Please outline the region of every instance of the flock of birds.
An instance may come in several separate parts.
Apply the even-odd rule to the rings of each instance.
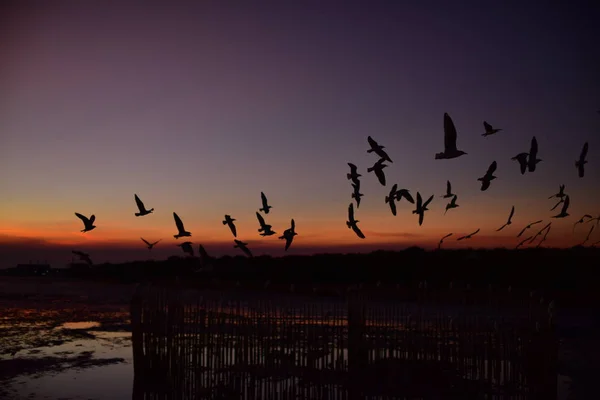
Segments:
[[[393,215],[397,215],[396,203],[403,199],[416,206],[412,213],[417,215],[419,225],[423,224],[425,212],[429,210],[428,206],[435,196],[431,195],[424,202],[420,192],[416,192],[416,202],[409,190],[394,184],[384,200],[389,207]],[[451,117],[445,112],[444,117],[444,151],[435,154],[435,160],[454,159],[467,154],[457,148],[457,131]],[[386,186],[386,178],[384,170],[388,165],[384,162],[393,162],[385,150],[385,146],[379,144],[369,135],[367,140],[370,147],[366,153],[373,153],[379,157],[372,167],[367,168],[367,173],[373,172],[381,185]],[[537,164],[542,161],[538,156],[538,143],[534,135],[528,152],[521,152],[510,159],[518,162],[521,174],[535,172]],[[262,207],[255,213],[259,224],[258,233],[264,237],[276,234],[261,213],[268,214],[271,208],[264,193],[261,192]],[[359,192],[361,183],[359,179],[362,175],[358,173],[358,167],[352,163],[348,163],[350,170],[346,178],[351,181],[353,189],[351,197],[355,202],[358,210],[363,194]],[[570,196],[564,192],[566,185],[559,185],[559,192],[549,197],[559,199],[550,211],[552,211],[562,204],[560,212],[551,218],[565,218],[569,215]],[[234,237],[234,248],[238,248],[249,257],[253,256],[246,243],[237,239],[237,229],[234,223],[237,220],[226,214],[222,225],[227,225]],[[481,184],[480,191],[489,190],[492,181],[497,178],[494,174],[497,168],[497,161],[492,161],[485,174],[477,179]],[[358,225],[359,220],[355,219],[354,203],[350,202],[348,209],[348,220],[346,224],[359,238],[366,239]],[[520,241],[515,248],[521,247],[526,243],[533,243],[537,237],[543,235],[537,247],[545,241],[552,225],[551,221],[535,234]],[[447,181],[446,192],[441,198],[450,199],[445,208],[445,215],[449,210],[459,207],[457,194],[453,193],[451,182]],[[574,162],[579,178],[584,178],[588,145],[587,141],[583,146],[579,158]],[[192,237],[191,233],[185,229],[183,222],[176,212],[172,212],[177,232],[173,238]],[[594,217],[587,214],[575,222],[573,230],[580,223],[596,221],[591,227],[583,244],[588,242],[594,229],[600,222],[600,216]],[[294,219],[291,219],[291,227],[285,230],[279,239],[285,240],[285,251],[287,251],[296,235]],[[87,217],[79,213],[74,213],[84,223],[83,233],[95,229],[95,215]],[[134,197],[138,210],[135,214],[136,217],[146,216],[154,212],[154,208],[147,209],[136,193]],[[496,134],[501,131],[484,120],[484,137]],[[194,257],[193,243],[188,240],[178,245],[186,253]],[[71,251],[87,264],[92,264],[90,255],[80,251]],[[512,206],[508,219],[497,231],[501,231],[512,224],[515,207]],[[520,238],[527,230],[544,221],[540,220],[527,224],[516,237]],[[457,238],[458,241],[467,240],[479,233],[480,228],[471,233]],[[152,242],[140,238],[151,251],[162,239]],[[199,252],[201,259],[209,259],[208,253],[200,243]],[[439,239],[438,250],[446,239],[454,234],[450,233]],[[599,241],[592,244],[594,246],[599,245]]]
[[[445,112],[444,117],[444,151],[434,155],[436,160],[457,158],[468,153],[457,148],[457,131],[451,117]],[[370,147],[367,152],[376,154],[379,158],[372,167],[367,168],[367,173],[373,172],[381,185],[386,186],[386,179],[384,168],[388,166],[385,162],[393,162],[382,146],[370,136],[366,139]],[[510,159],[519,162],[520,171],[522,175],[535,172],[537,164],[542,161],[538,156],[538,143],[534,135],[528,152],[522,152]],[[397,208],[396,203],[404,199],[414,205],[415,201],[409,190],[404,188],[398,189],[398,185],[394,184],[389,193],[384,199],[384,203],[388,204],[393,215],[397,216]],[[351,181],[353,189],[351,197],[355,202],[358,210],[363,194],[359,192],[361,183],[359,179],[362,175],[358,173],[358,167],[352,163],[348,163],[350,170],[346,178]],[[560,185],[559,192],[549,197],[559,199],[550,212],[562,204],[561,211],[551,218],[564,218],[569,216],[568,211],[570,200],[569,195],[564,193],[565,185]],[[423,223],[425,211],[435,196],[433,194],[424,202],[421,194],[417,191],[415,209],[411,212],[418,215],[419,226]],[[494,174],[497,168],[497,161],[492,161],[485,174],[477,179],[481,184],[480,190],[485,191],[489,189],[492,181],[497,178]],[[348,216],[347,227],[353,230],[358,237],[364,240],[365,236],[358,226],[359,221],[355,219],[354,203],[351,202],[348,208]],[[552,222],[550,222],[534,235],[528,237],[517,244],[516,249],[527,243],[533,243],[538,236],[543,235],[537,247],[545,241],[550,230]],[[585,142],[579,157],[574,163],[579,177],[583,178],[585,174],[585,167],[589,143]],[[440,197],[450,199],[445,208],[445,215],[449,210],[459,207],[457,203],[458,196],[452,192],[451,182],[447,181],[446,194]],[[580,223],[596,221],[591,227],[582,246],[588,242],[594,229],[600,221],[600,216],[593,217],[587,213],[575,223],[574,228]],[[503,130],[495,128],[485,120],[483,124],[485,132],[481,135],[485,137],[496,134]],[[495,231],[501,231],[511,224],[516,207],[512,206],[507,222]],[[540,220],[529,224],[521,230],[517,237],[521,237],[531,227],[544,221]],[[471,233],[457,238],[458,241],[469,239],[479,233],[480,228]],[[449,238],[454,233],[450,233],[439,239],[438,248],[440,248],[445,239]],[[596,247],[600,241],[591,244]]]

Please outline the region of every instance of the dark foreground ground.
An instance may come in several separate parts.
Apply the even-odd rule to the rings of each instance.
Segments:
[[[129,313],[129,300],[136,285],[83,281],[70,278],[31,278],[3,277],[0,281],[0,398],[9,400],[26,398],[63,399],[120,399],[131,398],[133,375]],[[600,357],[600,328],[588,308],[558,309],[557,323],[560,339],[559,368],[557,382],[559,389],[559,399],[593,398],[597,391],[596,365]]]

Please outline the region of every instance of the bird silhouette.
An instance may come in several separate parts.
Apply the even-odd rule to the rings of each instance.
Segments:
[[[507,222],[498,229],[495,231],[500,231],[502,230],[507,226],[512,224],[512,218],[514,214],[515,209],[514,204],[511,209],[511,211],[508,218]]]
[[[550,222],[542,228],[534,235],[530,241],[530,243],[533,243],[538,236],[540,235],[547,229],[551,226],[552,222]]]
[[[355,219],[354,214],[354,210],[353,205],[351,202],[348,208],[348,220],[346,223],[348,228],[353,230],[358,237],[365,240],[365,236],[362,232],[357,225],[359,221]]]
[[[485,137],[491,135],[492,135],[500,131],[502,131],[502,129],[494,129],[490,124],[485,121],[484,120],[483,124],[485,131],[486,132],[481,135]]]
[[[383,162],[386,161],[382,158],[380,158],[373,166],[368,168],[366,172],[374,172],[379,181],[381,185],[385,186],[386,184],[386,179],[383,170],[383,169],[388,166]]]
[[[397,184],[394,184],[391,189],[389,193],[385,198],[385,203],[388,203],[391,211],[394,216],[396,216],[397,212],[395,201],[396,201]]]
[[[358,174],[356,165],[352,163],[347,163],[350,168],[351,173],[347,173],[347,179],[358,185],[360,183],[359,182],[358,178],[362,176],[361,174]]]
[[[584,214],[579,220],[574,223],[573,228],[573,232],[578,224],[580,224],[584,223],[586,219],[592,219],[592,216],[588,214]]]
[[[83,215],[79,213],[75,212],[75,215],[82,220],[82,221],[84,225],[84,229],[80,231],[84,233],[90,231],[96,228],[95,224],[94,226],[93,224],[95,220],[95,215],[91,215],[89,219]]]
[[[514,248],[517,249],[519,248],[527,242],[529,242],[533,236],[531,236],[527,238],[518,243],[516,247]]]
[[[457,132],[453,122],[450,116],[446,112],[444,115],[444,151],[440,153],[435,153],[435,159],[451,159],[459,157],[468,153],[457,149]]]
[[[569,195],[567,195],[564,200],[562,208],[560,213],[552,217],[553,218],[564,218],[570,215],[567,212],[570,202],[570,200]]]
[[[185,230],[183,223],[179,216],[174,212],[173,211],[173,215],[177,229],[178,229],[178,233],[174,235],[174,238],[177,239],[181,237],[188,237],[192,236],[191,233]]]
[[[146,209],[143,202],[140,199],[137,194],[134,194],[135,201],[138,208],[139,212],[135,213],[136,218],[137,217],[142,216],[152,213],[154,211],[154,207],[149,210]]]
[[[554,211],[560,204],[564,203],[564,199],[565,198],[561,199],[550,209],[550,211]]]
[[[158,243],[163,239],[159,239],[158,241],[151,243],[146,240],[143,238],[140,239],[147,245],[148,250],[150,250]]]
[[[452,193],[451,184],[449,180],[447,181],[446,194],[440,197],[447,198],[451,198],[455,195]]]
[[[72,253],[78,256],[81,260],[86,262],[89,265],[93,265],[93,263],[89,254],[84,252],[78,251],[73,250]]]
[[[543,220],[540,220],[533,222],[524,227],[517,236],[518,237],[520,237],[524,232],[532,227],[532,226],[540,223],[544,221]]]
[[[544,235],[536,247],[537,248],[539,248],[544,241],[545,243],[548,233],[550,232],[551,226],[548,226]]]
[[[586,158],[588,150],[588,142],[585,142],[584,144],[578,160],[575,163],[575,165],[578,170],[578,177],[583,178],[585,173],[584,166],[587,163]]]
[[[238,248],[244,252],[248,257],[252,257],[252,255],[251,251],[247,248],[248,243],[245,243],[239,240],[235,239],[234,241],[236,244],[232,247],[237,248]]]
[[[537,163],[541,162],[542,160],[537,158],[538,149],[538,145],[535,135],[532,139],[528,158],[528,171],[531,172],[535,172]]]
[[[368,136],[368,142],[370,146],[370,150],[367,150],[367,153],[375,152],[382,160],[387,161],[391,163],[393,162],[388,155],[384,150],[385,146],[381,146],[370,136]]]
[[[599,225],[600,221],[600,214],[599,216],[592,218],[587,221],[588,223],[591,222],[596,221],[596,226]]]
[[[353,192],[351,197],[356,200],[356,206],[358,210],[360,204],[361,198],[363,195],[364,194],[360,193],[360,182],[356,183],[353,182],[352,184],[353,188]]]
[[[440,249],[442,244],[446,238],[447,238],[453,235],[453,233],[450,233],[446,235],[441,238],[438,244],[438,249]]]
[[[408,189],[400,189],[396,191],[396,199],[397,201],[401,201],[402,198],[404,198],[413,205],[415,202],[413,198]]]
[[[486,173],[483,177],[476,179],[481,182],[481,191],[484,191],[488,189],[492,180],[498,178],[492,174],[497,170],[497,165],[496,161],[493,161],[488,168],[487,172]]]
[[[417,192],[417,196],[416,209],[411,212],[414,214],[418,214],[419,216],[419,224],[421,227],[424,218],[424,214],[428,209],[427,207],[432,200],[434,196],[435,195],[431,195],[428,200],[424,203],[423,202],[421,196],[419,192]]]
[[[522,175],[524,175],[527,169],[529,153],[520,153],[513,157],[512,156],[511,160],[515,160],[519,162],[520,166],[520,171]]]
[[[228,225],[234,237],[237,237],[237,232],[236,227],[234,223],[235,220],[236,222],[236,219],[234,219],[229,215],[225,215],[223,222],[222,220],[223,225]]]
[[[286,241],[285,248],[286,252],[292,243],[293,239],[297,234],[295,231],[295,223],[294,219],[291,219],[291,227],[285,230],[284,229],[283,235],[278,238],[281,239],[285,239]]]
[[[477,229],[477,230],[467,235],[457,238],[457,241],[460,241],[465,239],[469,239],[473,237],[475,235],[481,230],[479,229]]]
[[[181,248],[185,254],[186,253],[190,255],[190,256],[194,256],[194,251],[192,247],[192,242],[187,241],[177,245],[175,245],[181,247]]]
[[[555,194],[548,197],[548,199],[557,198],[561,199],[565,197],[566,196],[564,192],[565,187],[564,183],[563,185],[559,185],[559,192]]]
[[[264,219],[259,212],[256,212],[256,216],[260,225],[258,232],[262,232],[261,236],[269,236],[275,233],[271,230],[272,226],[268,224],[266,224]]]
[[[200,268],[197,270],[198,272],[203,271],[209,271],[213,269],[213,257],[209,256],[209,255],[206,250],[202,244],[199,244],[198,253],[199,251]]]
[[[595,225],[592,225],[585,239],[582,243],[581,245],[583,246],[584,244],[588,242],[590,238],[593,231],[594,231]]]
[[[457,204],[456,203],[457,199],[457,195],[454,195],[454,196],[450,202],[450,203],[447,204],[446,207],[444,214],[446,214],[449,209],[456,208],[460,206]]]
[[[273,207],[269,205],[268,204],[267,199],[264,193],[262,192],[261,191],[261,196],[262,208],[259,209],[259,211],[263,211],[266,214],[268,214],[270,209]]]

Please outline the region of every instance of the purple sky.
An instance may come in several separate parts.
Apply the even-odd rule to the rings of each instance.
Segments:
[[[119,2],[51,2],[0,7],[0,186],[0,260],[0,268],[19,260],[52,258],[48,246],[57,241],[85,250],[89,241],[131,240],[164,238],[165,254],[181,254],[175,245],[172,212],[176,211],[194,234],[193,243],[214,242],[225,249],[234,243],[220,219],[227,213],[238,219],[239,238],[262,247],[283,246],[276,238],[261,239],[257,234],[254,212],[260,207],[260,191],[266,192],[274,208],[267,219],[280,234],[294,217],[297,225],[297,253],[310,251],[310,246],[366,244],[344,226],[352,187],[345,177],[348,161],[361,168],[364,198],[357,216],[368,240],[390,236],[423,246],[447,232],[467,233],[480,227],[488,243],[515,203],[515,226],[552,215],[548,198],[564,182],[571,198],[573,218],[553,223],[554,234],[570,235],[572,223],[584,213],[599,213],[600,164],[597,160],[600,128],[600,7],[592,2],[440,1],[391,1],[204,2],[128,7]],[[405,203],[399,207],[399,216],[393,217],[382,199],[393,183],[436,198],[421,228]],[[459,133],[458,147],[470,154],[455,160],[434,160],[434,154],[443,150],[443,112],[451,114]],[[367,170],[377,159],[366,151],[368,134],[385,146],[394,162],[386,169],[389,185],[383,188]],[[512,156],[528,150],[532,135],[537,136],[542,162],[535,173],[521,176]],[[445,181],[451,179],[462,207],[443,217]],[[497,178],[488,192],[480,192],[477,180],[493,160],[498,162]],[[82,237],[74,211],[97,215],[98,229]],[[585,140],[591,146],[585,179],[578,179],[574,163]],[[155,214],[136,220],[133,193],[138,193]],[[481,138],[483,119],[504,130],[496,136]],[[27,256],[14,240],[32,243]],[[109,245],[98,258],[109,258]]]

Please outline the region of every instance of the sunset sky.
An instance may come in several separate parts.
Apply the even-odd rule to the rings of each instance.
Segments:
[[[211,255],[238,254],[229,229],[221,223],[225,213],[237,218],[238,236],[257,254],[283,255],[284,241],[276,239],[294,217],[298,234],[288,253],[296,254],[331,251],[360,251],[416,245],[431,248],[445,233],[465,234],[481,228],[481,232],[469,241],[447,240],[446,247],[516,246],[518,230],[535,219],[550,221],[551,196],[563,182],[571,199],[570,218],[553,221],[548,246],[572,246],[583,240],[592,224],[583,224],[572,234],[573,223],[584,214],[600,214],[600,23],[600,6],[588,2],[374,1],[232,2],[201,1],[159,6],[125,6],[120,2],[36,2],[37,6],[2,5],[0,9],[0,232],[0,268],[39,259],[61,264],[70,261],[72,248],[89,252],[97,263],[184,254],[176,245],[173,211],[182,218],[194,244],[202,243]],[[421,227],[411,204],[401,201],[395,218],[383,200],[393,183],[425,196],[436,194]],[[352,191],[347,161],[359,166],[364,196],[356,216],[367,238],[361,241],[345,224]],[[458,130],[458,147],[469,154],[453,160],[434,160],[435,153],[443,151],[443,113],[449,112]],[[394,162],[385,169],[388,183],[385,188],[367,170],[378,158],[366,152],[368,134],[385,147]],[[513,155],[527,151],[533,135],[538,139],[540,164],[534,173],[521,175]],[[262,239],[255,216],[263,190],[273,207],[266,220],[278,234]],[[446,179],[451,181],[461,207],[444,214]],[[585,178],[579,179],[574,164],[586,140],[590,147]],[[479,181],[493,160],[499,164],[490,190],[481,193]],[[84,234],[75,212],[96,216],[97,229]],[[137,219],[134,193],[156,213]],[[484,120],[504,130],[494,136],[482,137]],[[494,231],[506,221],[512,205],[516,208],[512,226],[499,233]],[[139,239],[163,240],[151,255]],[[600,240],[599,228],[592,240]]]

